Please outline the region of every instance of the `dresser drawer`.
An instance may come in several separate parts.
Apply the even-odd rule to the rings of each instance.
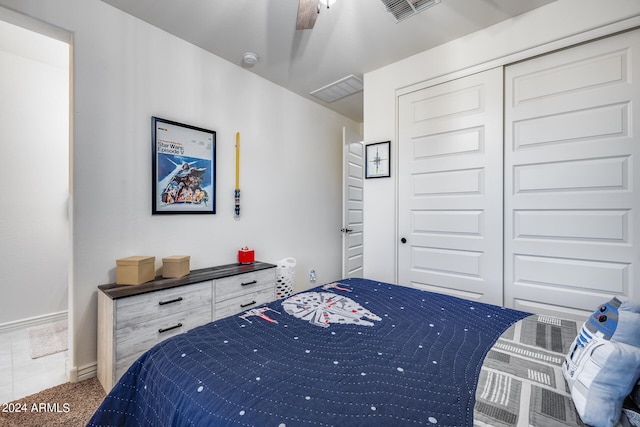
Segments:
[[[115,343],[116,375],[118,379],[134,361],[146,351],[155,345],[164,340],[175,335],[182,333],[211,321],[211,305],[203,306],[194,311],[185,311],[167,316],[162,318],[153,319],[119,329],[115,333]]]
[[[161,319],[174,314],[186,311],[193,311],[205,306],[212,307],[212,281],[207,281],[201,283],[168,289],[151,293],[147,293],[123,299],[116,300],[115,329],[128,328],[153,319]]]
[[[242,274],[221,279],[215,280],[215,299],[216,303],[241,296],[250,293],[270,288],[274,289],[275,285],[275,268]],[[217,318],[221,316],[216,315]]]
[[[249,310],[263,304],[273,301],[275,298],[275,289],[272,287],[263,289],[238,296],[215,304],[215,320]]]
[[[163,278],[135,286],[121,285],[114,283],[98,286],[98,324],[97,375],[105,391],[109,391],[130,366],[147,350],[166,339],[212,321],[213,317],[219,318],[237,313],[271,301],[275,299],[276,265],[257,261],[250,265],[229,264],[190,271],[189,275],[178,278]]]

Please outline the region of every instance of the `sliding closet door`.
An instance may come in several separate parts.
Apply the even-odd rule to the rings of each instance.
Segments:
[[[640,156],[640,31],[604,39],[507,67],[505,75],[505,305],[523,310],[579,318],[616,293],[640,298],[638,267],[639,260]]]
[[[399,97],[399,205],[398,280],[400,284],[501,305],[503,301],[502,260],[503,171],[502,136],[503,71],[499,68],[427,88]]]

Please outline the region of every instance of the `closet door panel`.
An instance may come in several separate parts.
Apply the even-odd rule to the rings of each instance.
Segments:
[[[637,158],[640,153],[639,140],[635,130],[640,127],[640,115],[632,113],[640,101],[640,32],[636,31],[604,39],[505,67],[505,305],[514,308],[581,319],[615,293],[640,298],[636,268],[640,253],[638,238],[640,171]]]
[[[501,305],[503,301],[502,274],[502,69],[498,68],[420,90],[400,97],[399,102],[399,238],[404,238],[407,243],[398,242],[398,283],[404,285]]]

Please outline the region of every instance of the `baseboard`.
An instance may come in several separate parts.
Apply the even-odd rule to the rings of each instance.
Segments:
[[[97,376],[97,361],[89,364],[74,368],[68,369],[67,373],[67,377],[70,383],[74,383],[79,382],[90,379]]]
[[[24,329],[45,324],[68,319],[68,311],[65,310],[60,312],[43,315],[15,321],[0,324],[0,333],[7,332],[11,332],[17,330]]]

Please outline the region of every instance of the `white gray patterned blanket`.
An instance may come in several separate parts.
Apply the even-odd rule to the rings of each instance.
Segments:
[[[538,426],[551,427],[584,426],[575,409],[562,374],[561,367],[565,356],[581,325],[577,322],[548,316],[533,315],[516,323],[503,333],[486,357],[482,367],[477,388],[474,415],[474,425],[498,427],[509,426]]]

